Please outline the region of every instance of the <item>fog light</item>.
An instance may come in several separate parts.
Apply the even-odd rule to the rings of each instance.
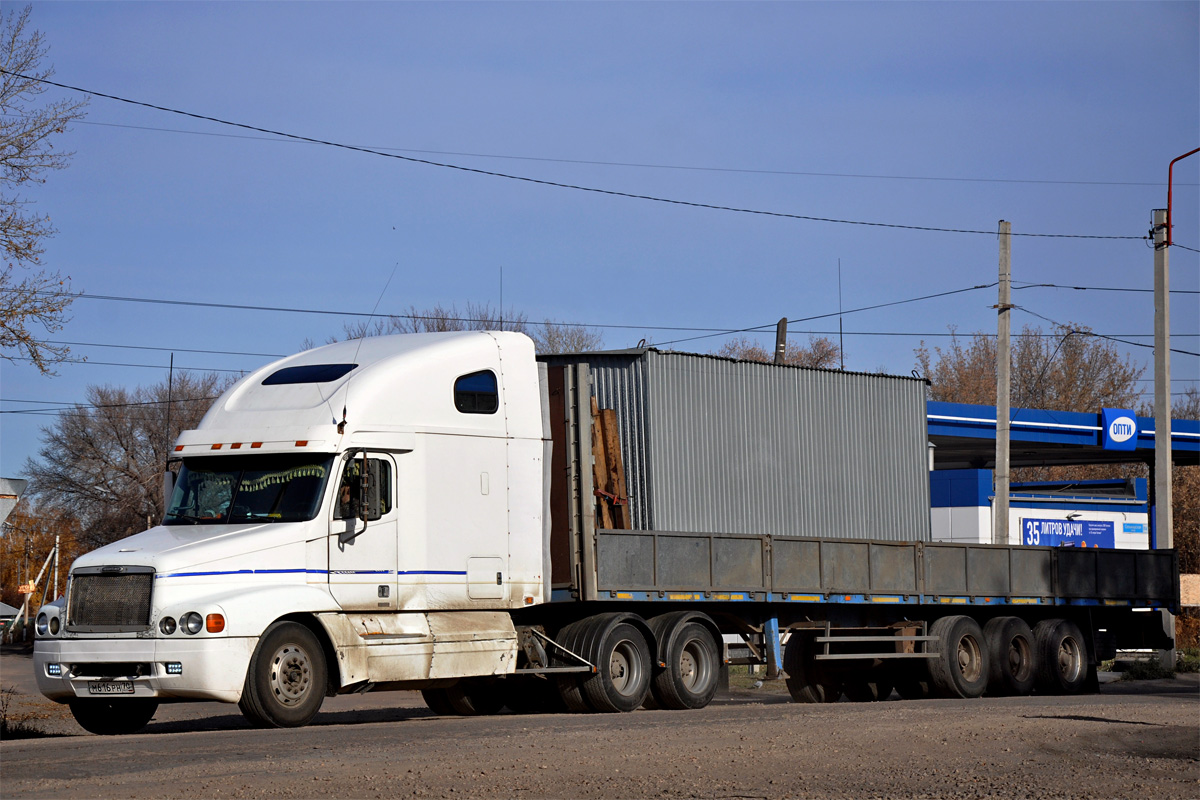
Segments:
[[[42,636],[46,636],[48,633],[48,616],[44,613],[40,613],[36,619],[35,627],[37,635]]]
[[[60,623],[59,619],[56,615],[55,617],[51,617],[49,624],[49,630],[51,635],[56,635],[59,631],[60,627]]]
[[[204,626],[204,619],[196,612],[189,612],[180,617],[180,627],[188,634],[197,634]]]
[[[174,618],[168,616],[163,618],[160,620],[159,629],[163,635],[171,635],[176,631],[177,625]]]
[[[219,614],[208,614],[205,621],[205,626],[208,633],[219,633],[223,631],[225,626],[225,621],[223,615]]]
[[[182,663],[178,662],[166,662],[166,671],[168,675],[181,675],[183,671]]]
[[[58,677],[62,675],[62,665],[58,663],[50,663],[46,665],[47,675]]]

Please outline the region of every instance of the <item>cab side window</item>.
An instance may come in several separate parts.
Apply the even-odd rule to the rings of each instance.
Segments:
[[[347,462],[343,475],[335,508],[335,519],[352,519],[361,518],[364,500],[368,511],[367,520],[378,520],[392,509],[392,483],[390,462],[384,459],[374,458],[366,459],[366,469],[364,473],[364,461],[360,456]]]
[[[498,392],[496,374],[488,369],[459,377],[454,384],[454,398],[455,406],[459,412],[467,414],[494,414],[498,409]]]

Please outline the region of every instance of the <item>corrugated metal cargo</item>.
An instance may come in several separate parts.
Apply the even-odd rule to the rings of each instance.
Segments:
[[[597,354],[547,356],[549,364],[589,363],[598,404],[617,411],[633,525],[637,529],[928,542],[930,526],[924,381],[912,378],[800,368],[648,349]]]

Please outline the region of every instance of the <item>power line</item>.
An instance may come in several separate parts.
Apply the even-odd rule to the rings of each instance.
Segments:
[[[0,402],[15,403],[22,403],[57,406],[59,408],[23,409],[0,410],[0,414],[40,414],[59,413],[64,410],[76,410],[81,407],[96,409],[127,408],[204,401],[215,401],[218,396],[195,398],[174,398],[170,400],[128,402],[124,403],[99,404],[82,402],[66,403],[59,401],[0,399]]]
[[[62,361],[55,362],[56,365],[65,364],[83,364],[97,366],[108,366],[142,368],[165,370],[168,366],[164,364],[136,364],[94,361],[82,359],[66,359]],[[176,367],[181,371],[202,372],[214,372],[236,374],[246,374],[248,370],[240,369],[233,369],[186,367]],[[13,356],[11,360],[27,362],[34,360],[31,358]]]
[[[746,174],[911,181],[1054,185],[1145,187],[1165,187],[1163,182],[1106,181],[983,178],[946,176],[899,175],[742,168],[561,158],[407,148],[378,145],[353,145],[362,149],[431,155],[593,166],[606,166],[645,169]],[[293,139],[270,136],[255,136],[92,121],[76,121],[71,124],[244,140],[283,143],[298,143]],[[1180,183],[1176,186],[1196,186],[1200,184]]]
[[[789,324],[796,322],[805,322],[887,307],[910,303],[994,287],[997,283],[993,282],[989,284],[979,285],[901,300],[806,317],[786,320]],[[660,346],[700,340],[722,335],[730,335],[738,333],[760,332],[773,327],[776,322],[757,326],[674,340],[655,344]]]
[[[80,342],[47,340],[46,344],[87,347],[145,350],[153,351],[240,356],[282,358],[289,354],[260,353],[180,348],[96,343],[92,342]]]
[[[1171,247],[1178,247],[1188,251],[1196,253],[1200,253],[1200,249],[1195,248],[1172,242]]]
[[[1154,288],[1129,288],[1082,286],[1075,286],[1046,283],[1037,283],[1012,287],[1016,289],[1049,288],[1078,290],[1083,291],[1123,292],[1136,293],[1154,293]],[[1170,294],[1180,294],[1195,295],[1200,294],[1200,290],[1193,290],[1171,289]]]
[[[468,173],[540,185],[604,195],[703,209],[816,222],[932,232],[990,235],[996,235],[996,231],[911,225],[831,218],[728,206],[675,199],[546,180],[403,155],[397,153],[303,136],[144,102],[0,69],[0,74],[6,74],[23,79],[133,105],[214,123],[310,143]],[[1148,240],[1150,236],[1014,233],[1010,235],[1037,238],[1099,239],[1108,240]]]
[[[1132,346],[1153,349],[1155,345],[1131,341],[1108,335],[1100,334],[1090,331],[1075,329],[1066,329],[1068,335],[1076,334],[1096,337]],[[1058,322],[1022,306],[1013,306],[1017,309],[1057,326],[1064,327]],[[1200,352],[1194,352],[1171,348],[1170,352],[1186,355],[1200,357]]]

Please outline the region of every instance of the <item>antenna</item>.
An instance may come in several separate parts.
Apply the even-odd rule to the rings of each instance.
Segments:
[[[368,318],[369,319],[373,318],[390,284],[399,265],[397,260],[373,308]],[[339,435],[344,434],[347,417],[349,389],[353,375],[347,382],[347,385],[341,422],[337,423],[337,431]],[[352,361],[357,362],[358,356],[363,342],[367,337],[368,333],[365,329],[363,336],[360,338]]]
[[[838,280],[839,302],[839,353],[841,366],[841,370],[845,371],[844,352],[844,345],[842,321],[842,290],[841,267],[841,262],[839,257],[838,262]]]
[[[500,265],[499,270],[500,283],[499,290],[499,299],[500,307],[499,320],[500,324],[499,327],[502,332],[504,329],[504,315],[503,282],[504,274],[503,265]]]
[[[169,470],[169,454],[171,450],[171,439],[170,435],[171,427],[171,413],[172,399],[173,377],[173,351],[170,355],[168,387],[168,396],[166,412],[165,439],[165,447],[164,460]]]

